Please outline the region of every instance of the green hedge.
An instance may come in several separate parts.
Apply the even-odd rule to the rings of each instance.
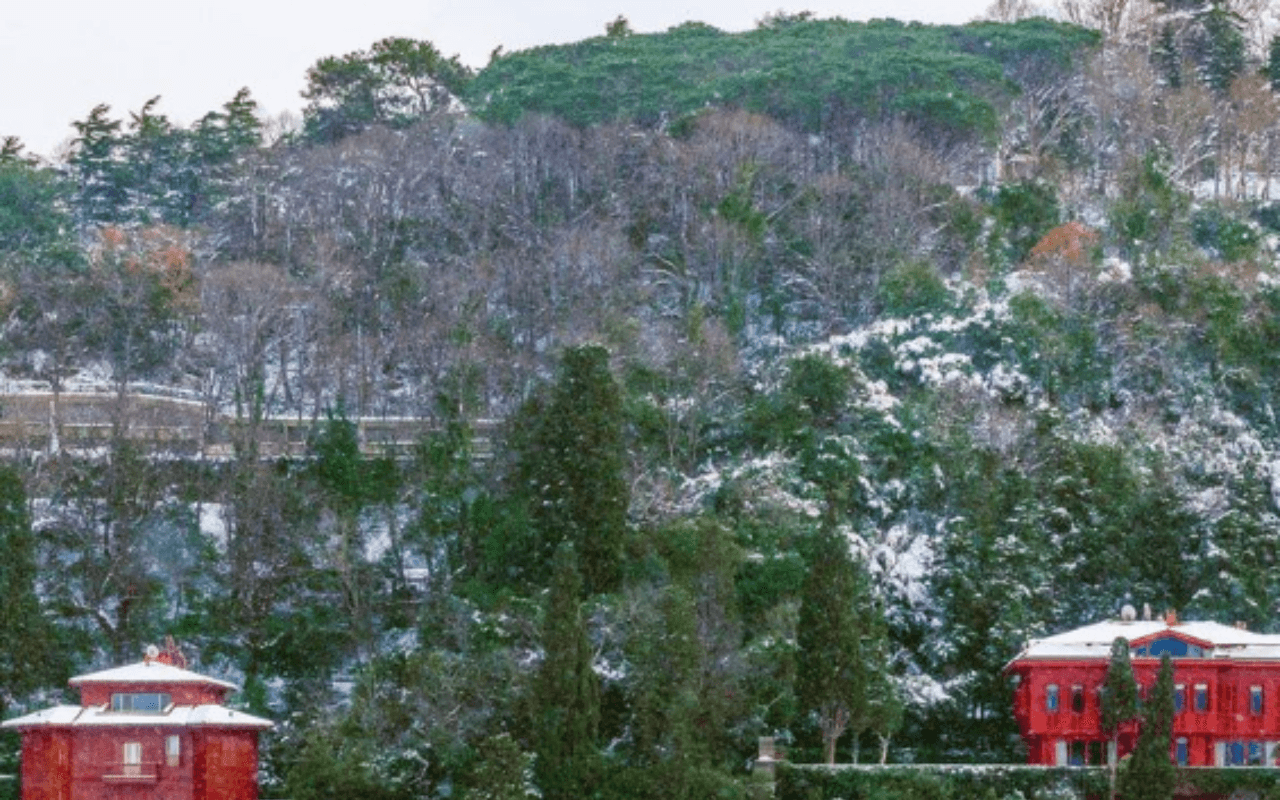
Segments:
[[[1002,799],[1012,796],[1031,800],[1060,800],[1107,794],[1107,772],[1101,768],[1042,767],[1017,765],[923,765],[901,766],[824,766],[779,764],[775,800],[971,800]]]
[[[1033,800],[1066,800],[1070,798],[1105,797],[1109,794],[1106,768],[1052,767],[1005,765],[826,766],[779,764],[775,800],[970,800],[1004,800],[1012,796]],[[1186,768],[1179,772],[1179,794],[1231,796],[1236,792],[1256,794],[1259,800],[1280,800],[1280,770],[1272,768],[1233,768]]]
[[[1179,794],[1211,794],[1229,798],[1236,792],[1256,794],[1259,800],[1280,800],[1280,769],[1261,767],[1232,767],[1228,768],[1194,768],[1181,770],[1179,776]]]

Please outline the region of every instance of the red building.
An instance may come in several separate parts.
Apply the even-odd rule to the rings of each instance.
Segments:
[[[1176,709],[1170,757],[1187,766],[1275,765],[1280,754],[1280,635],[1268,635],[1211,622],[1178,622],[1173,614],[1161,621],[1134,619],[1130,608],[1125,619],[1100,623],[1031,642],[1005,669],[1015,679],[1014,710],[1031,764],[1104,764],[1109,757],[1109,738],[1101,731],[1100,692],[1108,668],[1112,643],[1119,636],[1128,640],[1135,675],[1144,695],[1153,687],[1164,652],[1173,658]],[[1136,740],[1136,725],[1131,724],[1121,732],[1117,751],[1121,757],[1132,750]]]
[[[135,797],[162,800],[257,800],[258,733],[273,726],[269,721],[225,707],[224,702],[236,686],[174,666],[173,659],[152,649],[144,662],[71,678],[70,685],[80,688],[80,706],[57,706],[4,722],[2,726],[20,731],[22,738],[22,799],[28,800],[122,800]]]

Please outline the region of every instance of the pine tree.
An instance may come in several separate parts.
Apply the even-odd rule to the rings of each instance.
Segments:
[[[1128,640],[1123,637],[1117,637],[1112,644],[1110,660],[1101,696],[1102,708],[1102,730],[1111,737],[1112,753],[1118,755],[1118,741],[1122,726],[1137,717],[1139,712],[1138,690],[1132,667]],[[1114,800],[1116,792],[1116,756],[1110,758],[1110,793]]]
[[[580,606],[581,582],[575,550],[570,542],[563,542],[555,553],[552,581],[544,615],[542,634],[543,659],[534,684],[535,776],[546,800],[574,800],[587,794],[583,789],[591,781],[599,724],[599,695],[598,680],[592,668],[593,656]]]
[[[1246,63],[1246,43],[1243,31],[1245,23],[1242,17],[1231,9],[1221,0],[1213,0],[1197,18],[1190,45],[1192,58],[1200,68],[1202,81],[1221,94],[1225,94],[1237,76],[1243,73]]]
[[[1125,770],[1119,775],[1118,790],[1125,800],[1171,800],[1176,786],[1177,770],[1170,757],[1172,729],[1175,712],[1173,666],[1170,656],[1166,653],[1163,657],[1157,679],[1147,705],[1137,744]]]
[[[1152,51],[1152,59],[1160,76],[1164,81],[1168,88],[1176,90],[1182,87],[1182,56],[1178,45],[1176,31],[1172,24],[1166,23],[1161,29]]]
[[[73,149],[69,160],[70,172],[77,185],[75,202],[77,221],[83,231],[95,225],[121,221],[127,199],[127,181],[126,170],[120,158],[123,141],[121,134],[122,121],[109,119],[110,107],[104,103],[93,108],[86,120],[72,123],[78,135],[73,139]]]

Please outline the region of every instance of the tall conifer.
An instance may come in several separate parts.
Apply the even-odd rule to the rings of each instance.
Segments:
[[[551,587],[544,613],[542,640],[544,657],[535,681],[535,776],[546,800],[574,800],[589,794],[585,789],[589,782],[595,753],[599,718],[599,697],[598,680],[592,668],[592,652],[580,606],[581,583],[576,554],[571,543],[564,541],[556,551]]]
[[[27,509],[25,488],[19,475],[13,468],[0,466],[0,586],[3,590],[0,594],[0,717],[12,698],[40,686],[51,649],[52,632],[42,616],[35,590],[36,571],[34,538]]]
[[[825,527],[818,535],[803,588],[797,636],[799,648],[797,679],[797,691],[802,708],[817,714],[823,738],[825,763],[834,763],[837,741],[852,724],[855,735],[871,723],[871,691],[876,671],[884,668],[873,657],[880,649],[877,636],[883,629],[876,621],[877,611],[871,597],[865,572],[850,558],[847,542],[833,530]]]
[[[1113,757],[1109,759],[1110,767],[1110,793],[1114,800],[1116,793],[1116,758],[1118,754],[1118,741],[1122,726],[1136,718],[1139,713],[1139,700],[1137,686],[1132,667],[1128,639],[1118,636],[1112,643],[1110,660],[1103,687],[1101,698],[1102,729],[1111,739]]]
[[[1167,652],[1163,657],[1156,682],[1147,705],[1136,747],[1125,771],[1121,773],[1118,785],[1119,793],[1127,800],[1169,800],[1173,795],[1177,779],[1177,770],[1170,757],[1170,751],[1173,721],[1175,715],[1173,665]]]
[[[613,591],[620,585],[622,552],[630,494],[625,474],[626,452],[623,432],[621,391],[609,371],[609,352],[599,345],[568,349],[563,355],[561,372],[549,395],[528,407],[525,420],[531,428],[521,444],[517,475],[527,499],[536,541],[530,556],[547,560],[559,542],[567,538],[576,547],[586,593],[591,594]]]

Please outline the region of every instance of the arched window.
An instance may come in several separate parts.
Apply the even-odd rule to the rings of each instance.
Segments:
[[[1207,684],[1196,684],[1194,688],[1194,708],[1197,713],[1206,713],[1209,709],[1209,696]]]

